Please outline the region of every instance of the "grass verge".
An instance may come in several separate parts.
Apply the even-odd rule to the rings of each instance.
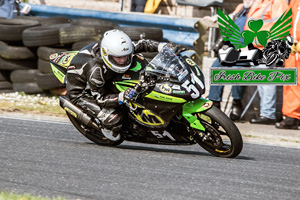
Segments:
[[[58,197],[59,198],[54,198],[40,197],[34,196],[27,194],[22,195],[6,192],[0,192],[0,200],[65,200],[65,199]]]
[[[48,96],[30,95],[26,95],[23,93],[12,93],[10,94],[4,94],[0,95],[0,112],[17,112],[27,114],[37,114],[55,116],[61,117],[65,117],[66,115],[64,111],[59,105],[59,101],[58,97],[54,96],[46,97]]]

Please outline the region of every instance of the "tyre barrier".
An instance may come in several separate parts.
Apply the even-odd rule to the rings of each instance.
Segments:
[[[27,94],[47,93],[51,93],[55,95],[59,95],[65,92],[65,85],[59,82],[53,73],[49,61],[49,56],[54,53],[59,52],[75,50],[79,50],[90,43],[101,41],[103,35],[105,31],[115,28],[119,28],[129,35],[133,40],[146,39],[151,39],[159,41],[163,41],[163,33],[161,28],[129,27],[121,27],[116,23],[104,20],[93,18],[83,18],[71,19],[64,17],[49,17],[49,18],[33,16],[20,16],[13,19],[0,19],[0,93],[9,92],[23,92]],[[155,53],[145,53],[144,57],[149,61],[157,54]]]
[[[84,18],[97,18],[103,20],[110,21],[114,23],[118,23],[120,27],[138,27],[140,26],[146,29],[146,28],[150,27],[157,28],[161,28],[163,33],[163,37],[164,41],[169,41],[177,43],[191,48],[196,52],[194,56],[190,57],[202,68],[202,60],[204,53],[204,48],[207,41],[206,33],[207,31],[205,24],[211,26],[214,24],[211,24],[197,18],[180,17],[167,15],[156,15],[145,13],[137,13],[129,12],[131,13],[121,12],[112,12],[92,10],[81,9],[52,6],[44,5],[30,4],[31,8],[31,13],[32,15],[41,17],[58,16],[68,17],[73,19]],[[143,34],[140,35],[143,37]]]

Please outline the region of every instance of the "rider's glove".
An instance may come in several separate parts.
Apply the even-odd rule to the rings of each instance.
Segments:
[[[129,88],[124,91],[126,92],[119,93],[118,100],[119,104],[121,104],[126,100],[131,101],[135,99],[135,98],[138,94],[136,90],[132,88]]]

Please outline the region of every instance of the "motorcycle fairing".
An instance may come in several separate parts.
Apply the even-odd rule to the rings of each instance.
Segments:
[[[71,61],[76,54],[77,56],[78,51],[66,51],[68,52],[63,52],[57,53],[50,55],[49,60],[50,58],[50,64],[52,71],[56,77],[57,77],[60,82],[65,84],[66,82],[66,78],[67,70],[69,66]]]
[[[194,101],[190,101],[184,104],[182,108],[182,116],[189,122],[191,127],[197,129],[201,131],[204,131],[205,129],[201,123],[193,114],[194,113],[198,113],[207,110],[212,107],[212,101],[205,99],[201,97],[201,98]]]
[[[50,55],[49,60],[50,58],[50,62],[56,65],[58,65],[66,69],[69,67],[71,61],[76,54],[77,56],[78,51],[66,51],[68,52],[63,52],[57,53]]]
[[[65,70],[59,66],[54,64],[50,63],[51,68],[53,73],[61,83],[65,84],[66,82],[66,70]]]
[[[165,121],[160,117],[150,110],[142,106],[137,103],[129,102],[130,107],[134,109],[130,111],[132,113],[134,117],[133,118],[139,123],[147,127],[159,128],[167,126],[166,125],[166,121]]]
[[[123,81],[118,81],[114,82],[114,83],[116,87],[120,92],[124,92],[127,88],[133,88],[138,82],[138,80],[125,80]]]
[[[184,103],[174,103],[157,101],[147,98],[140,98],[142,99],[137,99],[137,103],[138,103],[145,108],[149,110],[153,113],[161,118],[165,123],[160,126],[148,126],[151,128],[157,129],[161,128],[165,128],[169,123],[173,117],[181,108],[183,104]]]

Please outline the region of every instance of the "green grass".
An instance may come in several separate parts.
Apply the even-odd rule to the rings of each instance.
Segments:
[[[20,195],[18,194],[6,192],[0,192],[0,200],[66,200],[64,199],[59,197],[55,198],[41,197],[37,196],[33,196],[29,194]]]

